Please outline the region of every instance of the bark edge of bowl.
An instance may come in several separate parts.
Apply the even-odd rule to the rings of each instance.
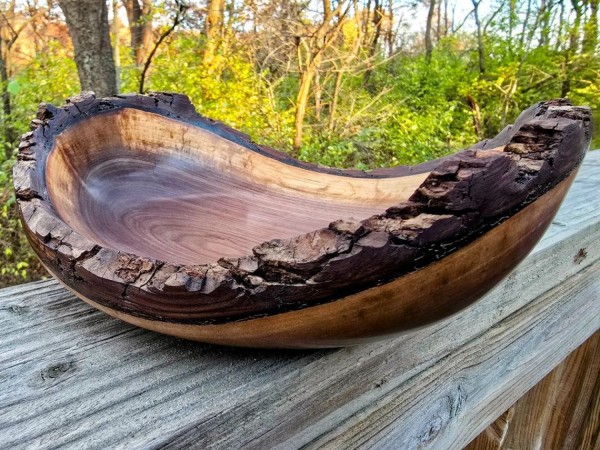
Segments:
[[[453,314],[475,301],[502,279],[526,256],[547,229],[562,200],[591,141],[591,114],[589,108],[573,106],[565,99],[541,102],[524,111],[514,123],[496,136],[455,154],[419,166],[363,171],[330,169],[297,161],[285,154],[252,142],[247,136],[223,124],[198,115],[186,95],[160,92],[147,95],[122,95],[101,99],[88,92],[69,99],[62,108],[42,103],[28,133],[22,137],[13,174],[18,208],[29,243],[50,273],[83,300],[120,319],[155,331],[204,342],[252,347],[331,347],[360,343],[419,327]],[[333,221],[329,226],[289,239],[275,239],[255,245],[251,254],[240,258],[223,258],[212,263],[189,266],[106,248],[74,231],[58,215],[49,196],[46,181],[46,162],[57,136],[71,127],[84,126],[87,119],[102,114],[117,114],[128,109],[141,110],[201,129],[276,161],[318,173],[373,180],[430,173],[409,198],[365,219]]]

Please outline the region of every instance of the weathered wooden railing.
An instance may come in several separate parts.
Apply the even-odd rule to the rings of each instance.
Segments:
[[[0,448],[38,447],[51,448],[218,447],[293,448],[297,447],[460,448],[466,445],[600,328],[600,151],[589,153],[569,195],[548,232],[530,256],[490,294],[460,314],[422,330],[380,343],[327,351],[258,351],[224,348],[183,341],[131,327],[94,310],[50,280],[0,290]]]

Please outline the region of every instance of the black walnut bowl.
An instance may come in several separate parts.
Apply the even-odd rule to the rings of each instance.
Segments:
[[[83,300],[114,317],[151,330],[198,341],[230,345],[264,347],[331,347],[360,343],[405,331],[449,316],[471,304],[506,276],[531,250],[550,223],[568,189],[591,139],[591,111],[561,99],[534,105],[496,137],[448,157],[415,166],[367,171],[330,169],[301,162],[277,151],[254,143],[246,135],[197,114],[186,95],[163,93],[96,98],[92,93],[82,93],[59,108],[42,103],[30,132],[22,137],[13,179],[23,226],[32,247],[50,273]]]

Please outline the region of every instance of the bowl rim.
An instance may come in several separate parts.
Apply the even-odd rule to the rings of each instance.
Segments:
[[[549,191],[573,172],[582,160],[591,138],[591,113],[589,108],[574,106],[565,98],[537,103],[523,112],[512,126],[508,126],[494,138],[482,141],[452,155],[418,165],[368,171],[328,168],[300,161],[269,147],[256,144],[246,135],[222,123],[199,115],[187,96],[173,93],[130,94],[98,99],[91,91],[69,98],[61,108],[42,103],[28,133],[22,136],[13,175],[17,204],[25,232],[36,253],[63,281],[99,303],[135,316],[161,321],[206,324],[245,320],[327,303],[395,279],[441,259],[476,239]],[[343,176],[374,178],[397,177],[431,171],[427,178],[408,200],[361,221],[337,220],[326,227],[289,239],[274,239],[255,246],[252,254],[239,258],[223,258],[211,264],[183,265],[123,252],[99,245],[71,229],[57,214],[48,195],[45,174],[46,161],[59,134],[95,115],[128,108],[139,109],[204,129],[278,161],[310,170]],[[502,195],[491,195],[489,185],[494,173],[501,182]],[[382,263],[371,266],[374,260],[395,263],[390,269]]]

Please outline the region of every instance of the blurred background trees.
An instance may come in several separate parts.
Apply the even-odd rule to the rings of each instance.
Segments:
[[[531,103],[555,97],[570,97],[575,103],[591,105],[597,118],[600,111],[600,58],[598,46],[598,0],[97,0],[0,0],[0,237],[0,286],[38,278],[44,274],[22,238],[14,209],[11,176],[18,136],[27,130],[39,102],[60,103],[83,88],[103,95],[150,90],[167,90],[189,94],[200,113],[222,121],[249,134],[256,141],[273,146],[306,161],[341,167],[369,168],[418,163],[462,148],[495,134]]]

